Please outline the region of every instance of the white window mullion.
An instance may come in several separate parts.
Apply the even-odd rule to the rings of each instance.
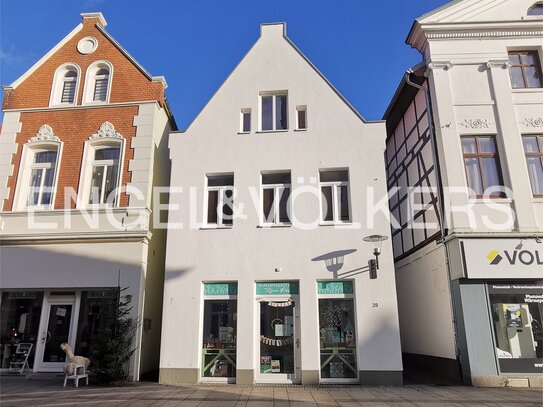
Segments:
[[[339,207],[338,203],[339,199],[338,194],[339,196],[339,189],[338,184],[333,184],[332,187],[332,196],[333,216],[333,220],[334,222],[338,222],[340,218],[339,213]]]
[[[224,203],[225,193],[225,189],[223,188],[219,188],[218,191],[218,204],[216,209],[217,213],[217,225],[222,227],[223,223],[223,210],[222,210]]]
[[[275,185],[274,190],[274,224],[276,224],[280,223],[280,197],[281,187]]]
[[[105,187],[107,175],[107,170],[108,166],[106,165],[105,164],[102,168],[103,173],[102,174],[101,190],[100,199],[99,203],[101,204],[105,203],[104,198],[105,191]]]
[[[42,168],[41,171],[41,177],[40,184],[38,192],[38,198],[36,204],[36,206],[40,206],[42,201],[42,197],[45,179],[45,176],[46,168]]]

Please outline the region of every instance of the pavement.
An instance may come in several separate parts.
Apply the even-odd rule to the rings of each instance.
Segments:
[[[410,385],[397,387],[325,386],[272,386],[256,385],[252,386],[232,385],[190,385],[175,387],[148,382],[137,382],[117,387],[95,386],[86,386],[82,380],[79,388],[75,388],[72,380],[64,389],[62,376],[45,379],[26,379],[22,377],[9,377],[1,376],[0,381],[0,406],[100,406],[227,407],[413,407],[473,407],[477,406],[498,407],[535,407],[543,406],[543,396],[542,389],[519,388],[476,388],[464,386]]]

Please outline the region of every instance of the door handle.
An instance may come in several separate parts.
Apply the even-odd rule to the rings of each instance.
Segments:
[[[296,341],[296,347],[299,348],[300,346],[299,347],[300,343],[300,340],[298,339],[296,339],[295,343]]]

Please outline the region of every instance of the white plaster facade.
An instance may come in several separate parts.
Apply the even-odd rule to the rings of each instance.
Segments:
[[[384,242],[377,279],[370,279],[367,270],[374,246],[361,240],[364,236],[376,233],[389,236],[388,221],[382,211],[375,216],[373,228],[368,228],[368,187],[374,188],[375,202],[386,193],[383,159],[385,135],[384,122],[365,122],[286,37],[284,24],[267,24],[260,26],[262,35],[185,132],[170,133],[170,154],[172,162],[171,186],[176,192],[171,193],[167,247],[160,374],[160,383],[177,384],[202,381],[203,284],[214,282],[237,282],[237,384],[276,381],[273,377],[260,375],[259,295],[254,294],[257,282],[298,282],[299,294],[295,300],[299,315],[295,337],[299,342],[295,372],[286,382],[316,383],[320,382],[319,323],[317,280],[334,280],[334,276],[317,257],[347,249],[342,268],[336,273],[354,284],[357,363],[355,381],[370,384],[400,384],[402,369],[391,243],[390,238]],[[306,230],[294,225],[263,227],[260,222],[261,203],[259,193],[262,171],[290,171],[293,195],[293,210],[300,221],[316,224]],[[349,179],[351,222],[340,226],[320,225],[319,169],[348,168]],[[235,218],[231,228],[208,228],[204,223],[206,174],[232,173],[237,194],[233,206],[243,205],[244,218]],[[261,92],[280,91],[288,97],[288,131],[261,131]],[[295,130],[296,106],[305,106],[307,114],[307,130]],[[251,132],[242,132],[240,128],[240,112],[251,112]],[[251,195],[250,188],[255,188],[256,195]]]
[[[440,199],[444,208],[445,249],[439,233],[432,238],[406,247],[395,246],[396,268],[403,352],[413,359],[443,372],[445,365],[454,371],[455,360],[461,364],[463,381],[477,385],[536,385],[540,379],[536,367],[541,359],[541,346],[534,337],[536,353],[532,368],[518,366],[507,371],[495,349],[500,347],[494,330],[497,316],[492,305],[492,284],[509,283],[541,286],[541,263],[531,265],[518,263],[507,266],[488,263],[492,260],[489,247],[495,250],[521,253],[520,242],[533,254],[543,253],[543,245],[539,244],[543,229],[543,200],[532,192],[522,137],[543,134],[543,87],[516,89],[511,85],[509,51],[534,51],[540,68],[543,60],[543,17],[528,14],[528,10],[539,3],[531,0],[501,1],[464,0],[452,2],[417,19],[407,39],[407,43],[422,53],[423,61],[414,67],[409,79],[430,90],[437,155],[441,173],[440,182],[445,191],[455,188],[467,189],[468,184],[461,142],[463,136],[494,136],[504,185],[512,191],[512,196],[491,200],[492,206],[463,192],[448,193]],[[416,99],[425,107],[423,92],[410,86],[404,78],[384,117],[388,123],[387,156],[395,154],[393,139],[398,132],[398,123],[411,129],[415,120],[408,107]],[[396,164],[389,160],[389,181],[395,177]],[[404,186],[415,186],[419,179],[412,176]],[[429,315],[424,319],[416,317],[424,308]],[[433,166],[436,161],[427,157],[426,164]],[[515,221],[506,224],[505,220],[512,215]],[[490,222],[502,224],[500,228],[491,227]],[[467,214],[468,210],[472,215],[473,224]],[[437,185],[434,177],[431,186]]]

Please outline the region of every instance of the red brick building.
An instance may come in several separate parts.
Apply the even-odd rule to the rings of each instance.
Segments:
[[[141,322],[135,341],[138,347],[132,368],[134,379],[158,367],[164,262],[165,230],[157,227],[158,217],[153,221],[153,214],[159,215],[158,200],[153,200],[153,187],[169,185],[169,164],[166,136],[176,125],[165,98],[166,80],[162,77],[151,76],[105,29],[106,22],[101,13],[84,13],[80,24],[22,76],[4,89],[3,109],[4,119],[0,135],[0,266],[2,271],[1,314],[0,335],[3,366],[9,357],[6,345],[8,334],[16,331],[22,341],[33,344],[30,366],[35,371],[61,371],[64,364],[64,354],[58,345],[68,341],[80,355],[90,354],[105,319],[103,315],[116,300],[119,287],[128,287],[121,294],[130,296],[133,313]]]

